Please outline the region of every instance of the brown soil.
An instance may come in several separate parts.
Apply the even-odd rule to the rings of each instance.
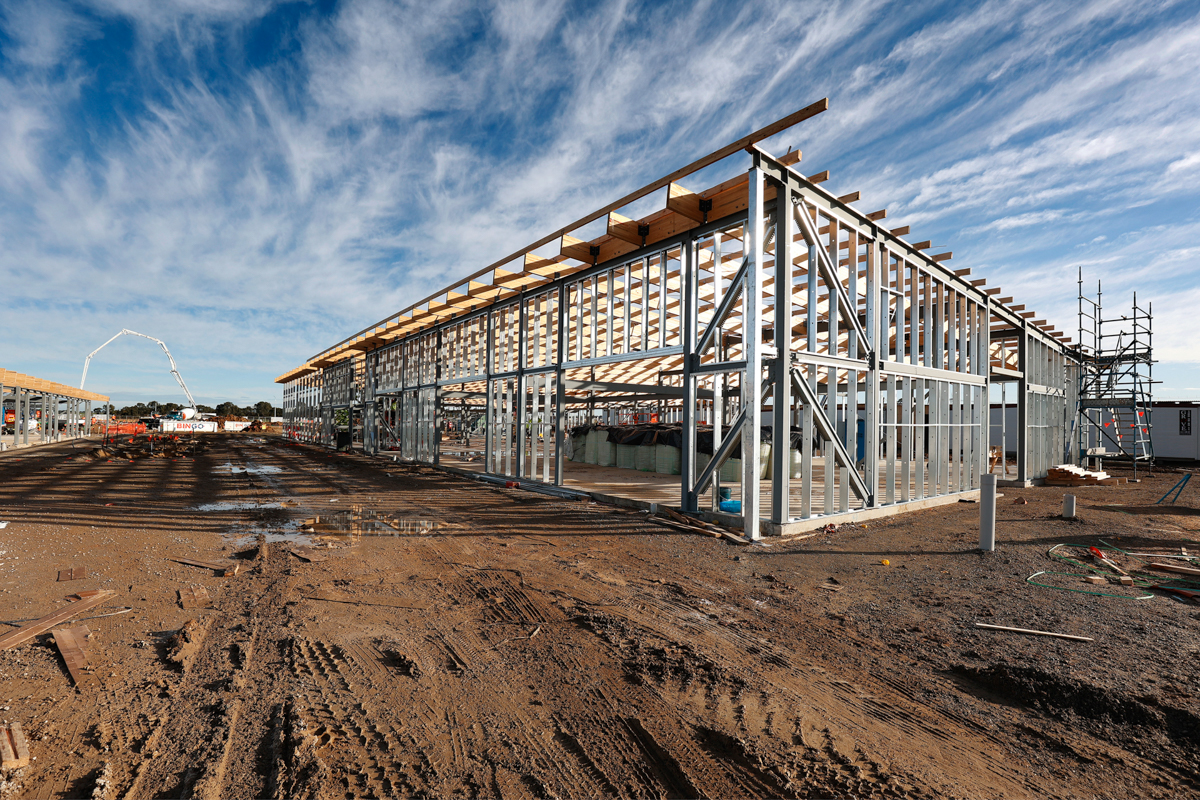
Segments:
[[[1136,485],[1078,488],[1080,522],[1060,520],[1062,488],[1003,489],[995,554],[976,552],[978,505],[957,504],[807,538],[748,547],[656,526],[644,514],[470,482],[437,471],[244,437],[214,436],[190,458],[180,448],[160,457],[95,458],[67,445],[5,454],[0,463],[0,618],[15,621],[49,614],[75,591],[104,588],[119,594],[81,618],[132,608],[129,613],[86,620],[94,682],[77,691],[49,633],[0,654],[0,718],[23,723],[35,763],[4,775],[0,796],[129,798],[540,797],[1176,797],[1200,795],[1199,607],[1163,596],[1148,600],[1100,597],[1030,586],[1024,579],[1039,570],[1083,572],[1046,555],[1060,541],[1146,550],[1200,539],[1200,487],[1189,487],[1175,508],[1153,504],[1179,476],[1165,472]],[[306,563],[288,551],[299,524],[320,515],[319,535],[301,538],[327,559]],[[1092,643],[977,629],[974,621],[1092,636]],[[236,577],[177,563],[170,557],[243,562]],[[177,591],[197,583],[208,590],[212,608],[183,610]],[[55,582],[58,569],[87,567],[85,580]],[[348,536],[335,531],[352,516],[363,518]],[[1053,578],[1069,588],[1093,588],[1078,578]]]

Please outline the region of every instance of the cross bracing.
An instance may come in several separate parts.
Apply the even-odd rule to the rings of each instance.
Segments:
[[[566,437],[577,422],[614,421],[651,405],[680,432],[680,506],[689,512],[716,501],[724,460],[741,455],[741,515],[779,531],[793,522],[974,491],[986,466],[988,386],[992,379],[1019,381],[1024,394],[1057,398],[1065,392],[1063,336],[963,270],[949,269],[950,253],[930,254],[930,242],[909,242],[907,228],[887,228],[885,211],[865,213],[855,208],[859,193],[837,196],[823,187],[829,174],[803,175],[799,150],[777,158],[754,144],[824,109],[824,100],[678,171],[347,339],[284,375],[285,413],[292,436],[330,443],[336,409],[359,409],[364,448],[397,447],[406,457],[437,463],[448,428],[475,424],[481,431],[482,468],[488,473],[563,483]],[[751,162],[748,172],[701,192],[680,183],[688,173],[745,149]],[[650,191],[665,189],[665,208],[637,220],[619,210]],[[1061,460],[1057,441],[1031,442],[1040,454],[1020,469],[1022,478]],[[569,232],[607,214],[607,233],[589,242]],[[765,491],[760,485],[760,455],[769,451],[775,477]],[[534,253],[556,237],[560,252],[553,257]],[[712,439],[711,453],[697,453],[697,435]]]

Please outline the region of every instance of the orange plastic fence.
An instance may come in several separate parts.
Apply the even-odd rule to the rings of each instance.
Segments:
[[[146,433],[146,427],[144,423],[114,423],[109,425],[108,431],[110,435],[132,435]]]

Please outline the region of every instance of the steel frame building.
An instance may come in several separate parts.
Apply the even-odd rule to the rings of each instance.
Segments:
[[[1017,382],[1021,423],[1017,481],[1028,482],[1070,457],[1066,432],[1074,410],[1067,338],[963,270],[948,269],[949,253],[929,255],[930,242],[909,242],[907,228],[885,227],[886,211],[863,213],[854,207],[858,193],[838,197],[821,186],[829,174],[801,175],[798,151],[776,158],[755,145],[828,107],[824,99],[643,188],[324,351],[283,376],[285,431],[298,440],[333,446],[338,411],[360,418],[366,452],[392,448],[411,461],[439,464],[447,419],[473,413],[485,421],[482,469],[486,474],[562,485],[566,431],[574,423],[616,418],[616,412],[651,403],[682,425],[679,508],[694,513],[716,513],[721,465],[741,447],[741,521],[752,538],[954,500],[979,489],[987,462],[988,391],[992,380]],[[688,191],[679,179],[743,150],[749,153],[749,171],[703,192]],[[640,219],[625,218],[618,209],[665,188],[666,208]],[[589,242],[569,233],[607,215],[607,233]],[[698,453],[697,437],[712,430],[712,456]],[[535,252],[557,240],[560,251],[551,257]]]
[[[0,444],[6,449],[31,445],[30,429],[33,421],[40,420],[39,432],[33,438],[32,445],[89,436],[92,402],[108,404],[108,397],[61,384],[6,370],[0,369],[0,409],[6,408],[4,401],[6,397],[12,402],[15,415],[10,441],[4,441],[4,436],[0,435]],[[59,431],[59,421],[64,423],[64,429]],[[80,424],[80,417],[87,421]]]

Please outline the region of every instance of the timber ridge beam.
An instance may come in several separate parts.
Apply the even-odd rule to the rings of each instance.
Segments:
[[[828,98],[823,98],[806,107],[752,133],[628,194],[620,199],[569,224],[527,246],[504,257],[481,269],[455,284],[460,285],[475,280],[564,236],[590,223],[678,180],[714,164],[758,142],[771,137],[801,122],[827,110],[829,106]],[[414,303],[398,314],[402,315],[445,294],[449,290],[441,290]],[[335,349],[386,324],[386,319],[359,332],[330,349]]]

